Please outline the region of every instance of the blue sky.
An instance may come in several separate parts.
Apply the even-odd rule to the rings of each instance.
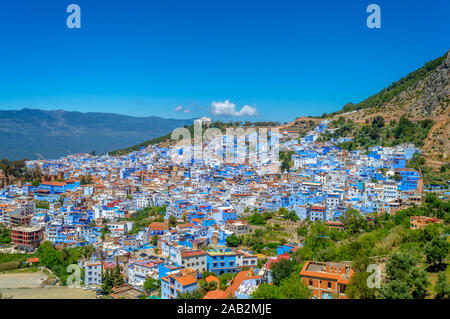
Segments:
[[[422,1],[405,0],[385,1],[376,0],[312,1],[180,0],[139,1],[61,0],[4,0],[0,8],[0,110],[28,108],[56,109],[121,113],[138,116],[158,116],[174,118],[188,118],[211,115],[211,107],[214,102],[226,109],[235,106],[234,117],[213,117],[222,120],[270,120],[289,121],[300,115],[316,115],[340,109],[347,102],[358,102],[433,59],[444,54],[449,49],[450,19],[450,2],[446,0]],[[66,25],[66,6],[76,2],[81,8],[81,29],[69,29]],[[368,29],[366,8],[371,2],[381,6],[381,29]],[[245,105],[250,112],[239,112]]]

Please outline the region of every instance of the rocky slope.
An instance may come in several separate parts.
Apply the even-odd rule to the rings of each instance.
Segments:
[[[429,166],[439,167],[448,161],[450,145],[449,139],[450,129],[449,103],[450,101],[450,54],[447,54],[442,57],[433,61],[424,67],[395,83],[394,87],[385,89],[378,94],[360,103],[361,105],[368,104],[372,106],[356,110],[345,113],[334,114],[333,120],[341,116],[347,119],[349,118],[356,122],[363,123],[370,122],[375,116],[382,116],[387,123],[391,120],[397,120],[403,116],[407,117],[412,121],[416,121],[426,119],[431,119],[434,123],[426,139],[422,150]],[[364,103],[370,99],[374,100],[375,96],[381,103]],[[398,90],[389,99],[384,98],[394,89]],[[436,65],[432,65],[434,61]],[[358,108],[357,104],[354,108]]]

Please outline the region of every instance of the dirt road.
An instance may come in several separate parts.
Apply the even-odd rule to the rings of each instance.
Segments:
[[[97,295],[95,291],[89,290],[84,290],[81,288],[57,287],[50,287],[48,288],[14,288],[0,289],[0,293],[2,293],[4,297],[12,297],[12,299],[95,299]]]

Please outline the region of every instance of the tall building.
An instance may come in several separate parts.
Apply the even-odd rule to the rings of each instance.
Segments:
[[[42,229],[39,227],[13,227],[11,231],[11,242],[16,248],[30,252],[38,247],[42,239]]]

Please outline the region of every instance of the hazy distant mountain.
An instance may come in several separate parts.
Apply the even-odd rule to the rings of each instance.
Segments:
[[[123,115],[106,113],[88,113],[59,111],[47,111],[27,108],[15,111],[0,111],[0,158],[17,159],[55,158],[73,153],[88,152],[95,150],[97,154],[139,143],[145,140],[164,135],[179,127],[192,124],[193,120],[166,119],[158,117],[135,117]]]

